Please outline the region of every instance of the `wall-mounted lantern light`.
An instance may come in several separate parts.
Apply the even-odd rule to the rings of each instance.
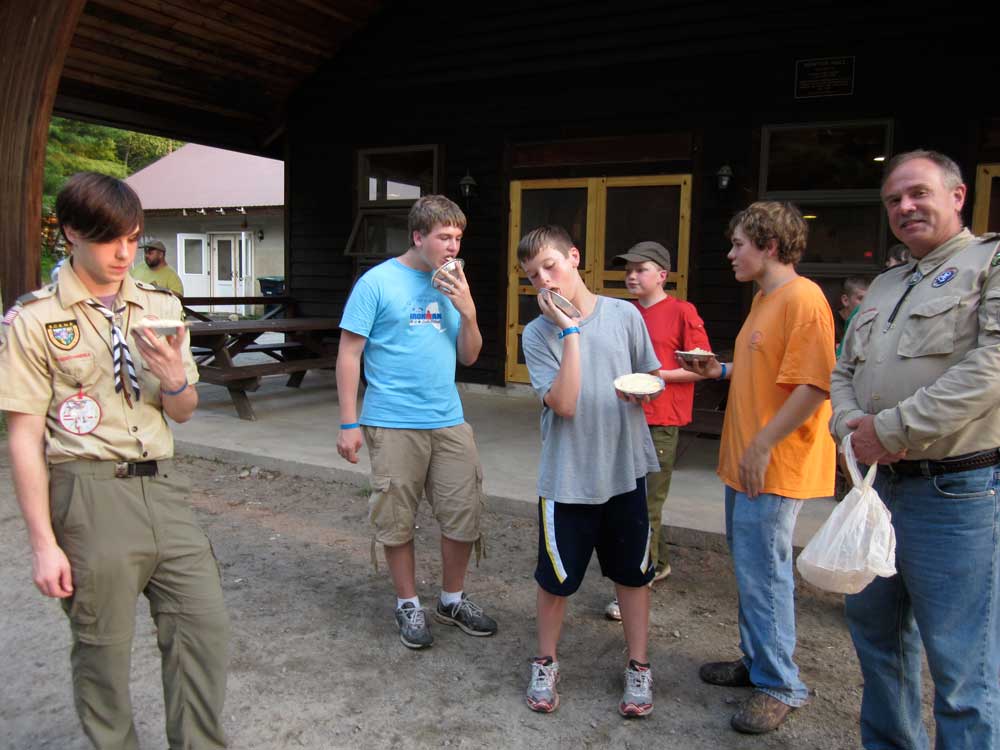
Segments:
[[[460,179],[459,184],[460,192],[467,208],[471,198],[475,195],[477,187],[477,183],[474,177],[472,177],[468,169],[467,170],[466,175]]]
[[[725,191],[728,187],[734,175],[732,168],[727,164],[722,165],[716,173],[718,187],[720,191]]]

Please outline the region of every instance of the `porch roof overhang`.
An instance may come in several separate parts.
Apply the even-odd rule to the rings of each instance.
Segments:
[[[281,158],[286,106],[290,95],[368,22],[382,0],[87,0],[76,26],[61,74],[53,113],[214,146]]]

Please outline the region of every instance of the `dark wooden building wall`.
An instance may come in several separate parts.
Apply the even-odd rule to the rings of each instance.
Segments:
[[[694,174],[689,297],[700,308],[714,342],[730,346],[746,311],[752,290],[733,281],[723,234],[730,216],[756,198],[760,127],[764,124],[878,118],[893,119],[895,151],[921,146],[943,149],[961,161],[970,179],[984,141],[983,125],[999,115],[987,83],[1000,71],[993,53],[957,52],[975,20],[958,12],[932,19],[897,13],[888,5],[806,0],[751,5],[723,2],[545,2],[494,4],[392,3],[291,101],[288,132],[290,288],[312,314],[340,314],[354,268],[342,254],[355,212],[356,148],[439,143],[445,170],[443,191],[457,200],[458,181],[468,168],[480,187],[469,208],[469,225],[463,247],[485,339],[481,360],[461,379],[502,383],[506,302],[507,186],[510,179],[542,176],[512,170],[506,162],[513,143],[661,133],[689,133],[692,145],[688,158],[658,162],[549,170],[544,176],[682,172]],[[799,101],[792,96],[796,58],[856,55],[855,93],[851,96]],[[718,191],[714,172],[726,162],[736,174],[728,191]]]

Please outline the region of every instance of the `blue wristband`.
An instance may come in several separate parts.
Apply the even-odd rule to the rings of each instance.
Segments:
[[[561,339],[569,335],[574,334],[580,334],[579,327],[573,326],[562,330],[558,335],[558,338]]]
[[[727,372],[726,363],[720,363],[721,369],[721,373],[719,377],[714,380],[721,381],[726,379]]]
[[[171,396],[175,396],[180,394],[189,387],[189,381],[185,377],[185,382],[179,389],[175,390],[170,390],[160,389],[162,395]]]
[[[362,425],[357,422],[354,423],[340,424],[340,429],[342,430],[358,428]]]

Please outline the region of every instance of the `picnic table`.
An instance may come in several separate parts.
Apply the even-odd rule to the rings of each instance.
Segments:
[[[251,320],[196,320],[189,323],[192,349],[202,381],[227,387],[239,418],[247,420],[256,420],[247,393],[259,389],[261,376],[288,374],[287,387],[298,387],[309,369],[335,367],[340,323],[338,318],[272,318]],[[242,355],[251,353],[263,354],[275,361],[263,363],[237,359]],[[284,333],[286,340],[258,342],[264,333]]]

